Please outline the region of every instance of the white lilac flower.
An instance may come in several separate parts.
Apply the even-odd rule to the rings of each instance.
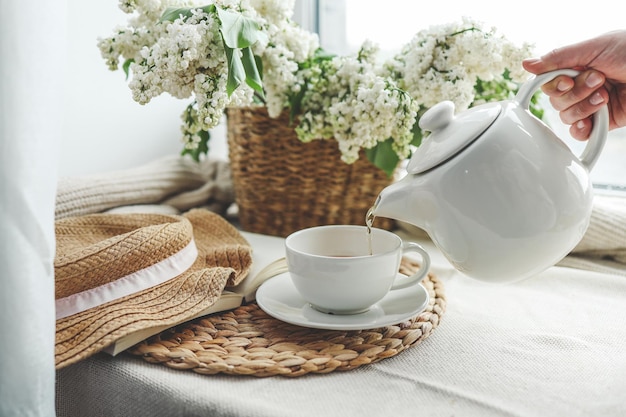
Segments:
[[[342,160],[347,163],[352,163],[357,160],[361,149],[370,149],[389,139],[393,140],[392,147],[401,158],[408,156],[412,134],[411,130],[417,114],[416,106],[408,95],[400,90],[391,79],[384,78],[376,74],[374,56],[377,49],[367,41],[356,56],[340,57],[325,61],[303,73],[302,83],[309,86],[302,101],[304,113],[300,118],[296,131],[300,139],[305,142],[316,139],[333,139],[337,141]]]
[[[109,67],[117,70],[121,56],[128,63],[131,75],[129,85],[134,100],[144,105],[164,92],[181,99],[195,96],[194,116],[199,117],[198,125],[205,129],[213,128],[219,121],[224,108],[231,103],[238,105],[246,105],[252,102],[252,90],[244,85],[229,97],[226,91],[226,81],[227,71],[225,54],[218,24],[214,16],[199,9],[191,10],[191,15],[176,19],[172,22],[160,22],[160,16],[167,7],[189,5],[195,2],[185,1],[133,0],[120,2],[120,7],[126,11],[139,13],[126,28],[119,27],[115,29],[113,36],[99,40],[98,46]],[[229,6],[225,1],[223,7],[235,6],[239,3],[233,1]],[[196,141],[184,140],[188,144]],[[186,132],[194,129],[185,128]]]
[[[419,32],[411,41],[402,48],[401,52],[385,65],[388,74],[398,80],[399,86],[404,89],[419,103],[426,108],[444,100],[454,101],[458,111],[465,110],[475,102],[484,98],[476,95],[475,87],[477,80],[500,83],[508,82],[503,76],[508,70],[512,81],[522,81],[524,73],[521,64],[523,58],[530,55],[531,47],[526,44],[519,48],[496,32],[495,28],[483,29],[480,23],[466,17],[461,22],[435,26]]]
[[[291,3],[277,0],[253,0],[251,4],[257,4],[259,14],[265,21],[264,29],[270,40],[267,44],[261,43],[254,44],[254,51],[261,59],[263,63],[263,78],[265,94],[265,103],[270,117],[278,117],[289,104],[288,97],[293,91],[293,86],[298,84],[296,77],[300,63],[305,61],[311,57],[319,47],[319,39],[317,34],[306,31],[289,19],[293,11],[293,4],[289,9],[274,7],[278,3],[285,5]]]
[[[271,24],[279,26],[292,18],[294,8],[295,4],[295,0],[250,0],[250,5]]]
[[[194,103],[187,107],[181,116],[182,122],[181,129],[182,135],[181,139],[185,149],[190,150],[198,149],[201,139],[200,134],[204,129],[198,121],[199,119],[197,107]]]

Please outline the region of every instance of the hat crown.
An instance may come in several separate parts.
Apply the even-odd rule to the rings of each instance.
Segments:
[[[55,261],[55,298],[59,299],[101,286],[148,267],[170,257],[185,248],[193,239],[192,225],[187,219],[180,216],[133,214],[129,215],[94,215],[64,219],[56,222],[57,250]]]

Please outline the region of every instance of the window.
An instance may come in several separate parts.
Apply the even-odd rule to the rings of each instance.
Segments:
[[[331,52],[343,54],[355,51],[366,38],[379,44],[384,55],[391,55],[403,44],[407,42],[420,30],[432,25],[460,20],[462,16],[468,16],[495,27],[508,38],[517,43],[530,42],[535,44],[536,55],[540,55],[554,48],[588,38],[611,30],[623,28],[625,6],[606,0],[597,0],[592,7],[576,7],[559,2],[550,2],[534,0],[514,4],[495,0],[482,0],[471,2],[464,0],[451,0],[440,2],[429,2],[405,0],[387,0],[383,2],[371,0],[296,0],[296,19],[305,27],[319,32],[322,45]],[[590,174],[594,183],[600,189],[626,189],[626,128],[611,131],[602,155]],[[567,126],[561,123],[556,112],[546,102],[547,121],[561,138],[579,155],[585,144],[574,140],[569,135]]]

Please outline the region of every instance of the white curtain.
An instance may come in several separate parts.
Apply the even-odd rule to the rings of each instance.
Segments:
[[[54,209],[56,186],[57,156],[63,116],[63,93],[66,40],[66,0],[0,0],[0,149],[0,415],[4,417],[13,416],[54,416],[55,384],[54,355],[54,279],[53,274],[54,242]]]

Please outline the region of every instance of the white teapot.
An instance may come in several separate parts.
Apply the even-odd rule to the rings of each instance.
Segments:
[[[574,70],[558,70],[532,78],[523,85],[514,99],[481,105],[455,115],[452,102],[442,102],[429,109],[419,121],[420,127],[430,132],[408,163],[406,176],[381,192],[373,208],[374,216],[388,217],[410,223],[425,230],[439,249],[458,270],[471,277],[488,282],[509,282],[529,277],[557,263],[577,245],[588,227],[592,206],[593,193],[589,173],[600,155],[608,134],[608,109],[604,107],[594,115],[594,126],[587,144],[578,158],[546,125],[530,113],[529,106],[532,95],[541,85],[562,74],[574,77],[579,73]]]

